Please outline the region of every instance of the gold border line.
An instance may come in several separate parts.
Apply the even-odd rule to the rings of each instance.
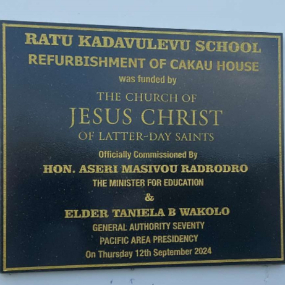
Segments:
[[[281,46],[281,40],[282,40],[281,36],[279,36],[278,41],[278,71],[279,101],[279,156],[280,178],[280,220],[281,242],[281,257],[284,261],[284,224],[283,219],[284,215],[283,210],[283,158],[282,129],[283,128],[282,123],[282,79],[281,75],[282,73]]]
[[[262,260],[258,259],[246,259],[242,260],[238,259],[216,260],[212,260],[204,261],[206,260],[188,261],[177,261],[171,262],[173,261],[161,262],[153,262],[133,263],[129,263],[107,264],[97,264],[75,265],[52,266],[30,267],[9,268],[5,271],[20,271],[43,270],[43,269],[47,270],[56,268],[59,269],[63,269],[90,268],[106,268],[111,267],[115,268],[116,267],[139,266],[146,266],[169,265],[178,265],[197,264],[201,264],[206,263],[210,264],[227,263],[251,262],[253,262],[282,261],[284,259],[278,258],[266,258]]]
[[[109,32],[117,32],[134,33],[138,33],[161,34],[180,35],[184,35],[201,36],[199,35],[207,36],[211,36],[234,37],[246,37],[269,38],[277,38],[281,36],[277,35],[257,34],[252,35],[246,34],[238,34],[232,33],[234,34],[226,33],[214,33],[216,32],[210,33],[192,32],[180,31],[182,32],[176,31],[166,31],[162,30],[162,31],[147,30],[125,29],[112,29],[102,28],[80,27],[57,26],[42,25],[38,25],[18,24],[12,24],[6,23],[7,28],[8,27],[29,28],[57,29],[68,30],[88,31]]]
[[[2,25],[3,32],[2,30],[3,52],[3,270],[7,269],[6,268],[6,259],[7,255],[6,246],[6,236],[7,230],[6,226],[7,222],[7,181],[6,171],[7,163],[6,156],[7,152],[6,137],[6,117],[7,113],[6,102],[6,26],[4,22]]]
[[[282,134],[282,78],[281,55],[281,35],[257,35],[221,33],[209,33],[166,31],[140,30],[118,29],[93,28],[39,25],[27,25],[3,23],[2,25],[3,29],[2,33],[3,39],[3,271],[19,271],[42,270],[59,269],[92,268],[97,268],[136,266],[173,265],[200,264],[236,263],[243,262],[257,262],[280,261],[284,261],[284,241],[283,208],[283,154],[282,143],[283,139]],[[236,259],[214,260],[178,261],[159,262],[129,263],[101,264],[66,265],[56,266],[23,267],[11,268],[7,268],[7,250],[6,246],[7,228],[7,178],[6,174],[7,160],[7,132],[6,128],[7,108],[6,95],[7,97],[6,76],[6,27],[27,28],[59,29],[68,30],[90,31],[109,32],[147,33],[149,34],[192,35],[231,37],[269,38],[278,39],[278,82],[279,104],[279,156],[280,178],[280,222],[281,230],[281,258],[247,259]]]

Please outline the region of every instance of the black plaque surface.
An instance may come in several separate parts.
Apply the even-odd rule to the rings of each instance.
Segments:
[[[15,22],[5,22],[1,22],[1,81],[2,123],[1,134],[2,166],[1,175],[2,187],[1,206],[2,272],[122,267],[200,265],[245,263],[284,262],[282,67],[282,34],[175,30]]]

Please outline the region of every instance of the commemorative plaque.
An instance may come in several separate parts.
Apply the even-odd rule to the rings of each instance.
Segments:
[[[2,112],[1,145],[2,181],[1,202],[2,272],[71,269],[258,263],[284,263],[282,64],[282,34],[264,33],[176,30],[17,22],[2,21],[1,26],[1,92]]]

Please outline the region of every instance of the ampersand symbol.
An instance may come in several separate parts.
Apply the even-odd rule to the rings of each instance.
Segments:
[[[150,202],[150,201],[154,201],[154,196],[153,196],[149,193],[147,193],[145,197],[145,201]]]

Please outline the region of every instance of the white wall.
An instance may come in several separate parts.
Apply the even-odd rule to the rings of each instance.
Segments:
[[[285,0],[194,0],[166,0],[162,1],[152,0],[104,0],[100,1],[92,0],[0,0],[0,20],[18,20],[47,22],[113,25],[143,27],[221,30],[232,31],[285,32]],[[15,284],[27,285],[40,284],[63,284],[73,285],[78,284],[104,284],[121,285],[126,284],[141,285],[196,284],[213,284],[256,285],[263,284],[274,285],[285,284],[285,265],[250,265],[224,266],[200,267],[168,268],[103,270],[34,273],[0,274],[0,284],[10,285]]]

